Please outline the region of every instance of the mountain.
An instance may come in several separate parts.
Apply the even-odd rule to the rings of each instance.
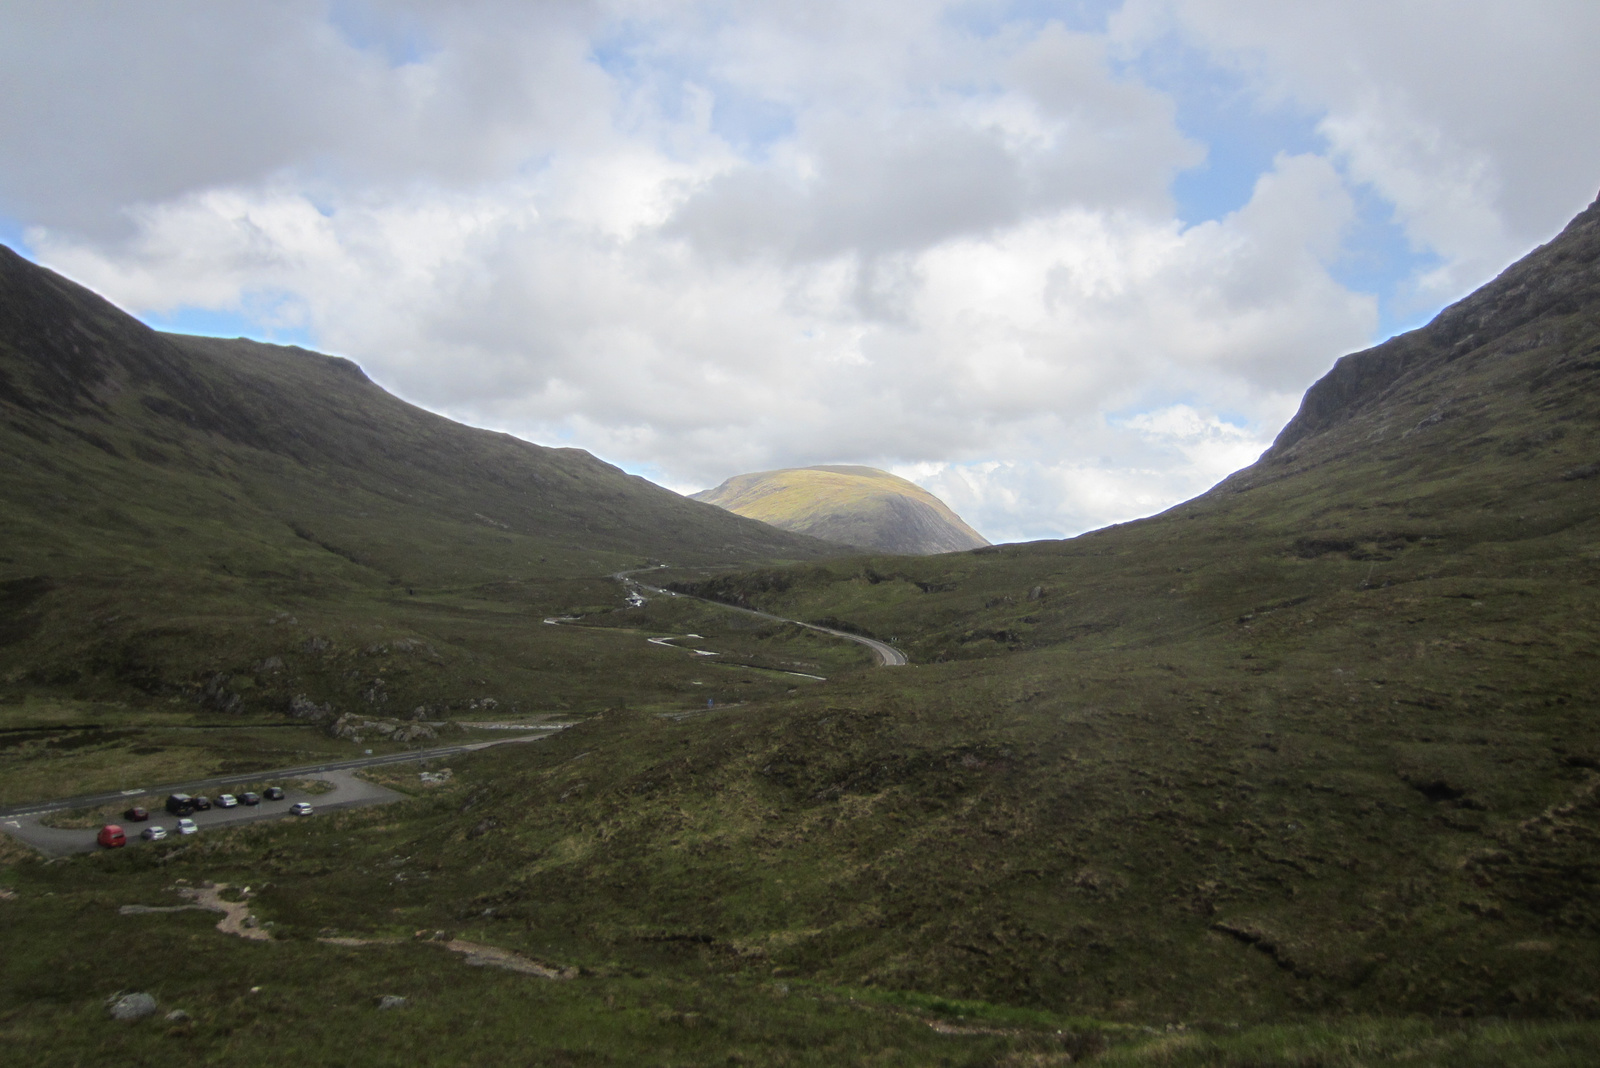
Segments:
[[[9,610],[0,629],[0,679],[46,681],[84,693],[167,692],[213,676],[254,677],[248,665],[283,657],[291,639],[261,626],[276,611],[328,628],[397,623],[423,599],[492,584],[515,592],[531,610],[561,611],[613,597],[610,585],[571,585],[655,558],[715,565],[757,559],[816,559],[840,550],[682,497],[577,450],[543,447],[503,434],[467,427],[405,403],[373,383],[353,362],[292,347],[156,333],[87,290],[0,247],[0,600]],[[249,699],[284,708],[296,683],[282,679],[249,688]],[[324,701],[352,688],[329,669]],[[531,659],[519,654],[501,665],[526,679]],[[544,691],[572,686],[565,676],[533,686]]]
[[[271,655],[322,699],[359,703],[377,689],[446,695],[517,694],[541,707],[606,693],[627,697],[538,743],[457,755],[423,788],[413,767],[389,769],[405,802],[58,864],[28,863],[0,849],[0,920],[18,932],[0,958],[9,1024],[30,1064],[155,1059],[175,1036],[205,1046],[247,1032],[316,1064],[356,1050],[446,1064],[513,1046],[554,1063],[1435,1065],[1588,1063],[1600,1028],[1600,443],[1600,201],[1549,243],[1424,328],[1341,360],[1259,462],[1167,513],[1074,538],[929,556],[866,555],[658,573],[653,582],[875,634],[908,652],[910,667],[842,672],[790,662],[733,700],[732,639],[768,642],[777,624],[679,596],[589,618],[595,629],[542,625],[541,605],[617,594],[613,584],[538,578],[517,535],[444,523],[438,563],[391,551],[385,564],[504,577],[406,593],[340,539],[369,529],[314,492],[288,459],[282,479],[323,508],[283,545],[229,539],[264,481],[233,447],[192,438],[188,480],[161,484],[125,460],[134,442],[79,421],[124,458],[62,428],[1,465],[9,505],[60,532],[61,553],[35,534],[0,593],[0,715],[81,714],[95,678],[150,686],[158,716],[175,707],[174,666],[243,694],[291,692],[250,658]],[[207,880],[243,886],[272,950],[210,932],[208,919],[120,913]],[[0,783],[50,781],[106,758],[91,738],[5,736]],[[106,995],[147,988],[191,1019],[126,1029],[103,1020]],[[558,562],[572,575],[616,559],[576,544]],[[134,554],[86,569],[73,554],[112,543]],[[459,964],[522,962],[576,982]],[[102,511],[76,494],[87,478],[116,498]],[[118,487],[95,472],[100,462],[146,482]],[[404,1014],[372,1009],[384,994],[409,998]],[[667,633],[703,646],[674,650],[644,639]],[[182,525],[170,519],[181,491],[197,502]],[[190,559],[145,542],[159,527]]]
[[[1600,865],[1600,613],[1600,201],[1556,238],[1423,328],[1339,361],[1260,462],[1164,514],[1070,539],[927,557],[877,555],[678,579],[680,589],[896,640],[913,665],[683,723],[608,714],[556,739],[525,767],[502,755],[484,760],[487,803],[519,814],[496,840],[436,832],[427,856],[486,888],[473,904],[540,929],[609,932],[573,949],[607,961],[636,951],[630,937],[697,939],[708,965],[856,988],[903,989],[1160,1026],[1390,1016],[1600,1019]]]
[[[990,544],[938,498],[911,482],[881,470],[863,466],[822,466],[741,474],[692,497],[785,530],[871,551],[913,555],[926,555],[970,549]]]

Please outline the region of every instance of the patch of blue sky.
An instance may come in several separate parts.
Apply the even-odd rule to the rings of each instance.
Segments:
[[[203,308],[192,306],[182,306],[166,313],[145,313],[138,317],[147,325],[158,330],[175,333],[227,338],[242,337],[265,342],[296,345],[309,349],[317,348],[312,334],[304,327],[290,322],[274,311],[283,307],[283,299],[258,299],[248,301],[244,310]]]
[[[423,62],[437,51],[437,46],[430,41],[419,19],[407,13],[382,8],[369,0],[332,0],[328,7],[328,21],[350,45],[362,51],[381,54],[392,68]]]
[[[1271,170],[1278,154],[1324,153],[1327,144],[1317,129],[1320,116],[1296,108],[1290,101],[1266,105],[1241,73],[1210,61],[1203,53],[1171,37],[1118,64],[1120,72],[1168,95],[1174,101],[1176,125],[1183,134],[1206,147],[1205,161],[1176,175],[1171,191],[1179,219],[1187,225],[1220,219],[1247,204],[1261,175]]]
[[[726,85],[711,85],[715,100],[711,115],[711,131],[739,152],[754,158],[763,157],[774,144],[793,136],[795,129],[795,112],[791,107]]]
[[[30,259],[33,259],[26,236],[26,227],[22,222],[8,215],[0,213],[0,242],[18,253]]]
[[[1416,279],[1443,262],[1435,252],[1415,247],[1395,220],[1392,206],[1369,186],[1350,183],[1357,208],[1357,219],[1343,237],[1341,257],[1329,265],[1329,272],[1340,284],[1353,291],[1377,295],[1379,303],[1379,321],[1374,341],[1379,341],[1424,324],[1440,309],[1437,305],[1420,303],[1416,296]]]
[[[590,60],[626,88],[649,87],[664,117],[674,121],[683,121],[700,102],[693,89],[710,92],[712,100],[709,122],[711,132],[745,156],[760,159],[775,144],[794,135],[795,111],[791,105],[756,94],[741,86],[717,77],[714,72],[695,65],[692,60],[656,49],[647,25],[624,21],[591,43]]]
[[[944,17],[946,24],[980,38],[991,38],[1018,25],[1039,27],[1055,22],[1074,32],[1104,32],[1112,13],[1123,6],[1123,0],[969,0],[946,10]]]

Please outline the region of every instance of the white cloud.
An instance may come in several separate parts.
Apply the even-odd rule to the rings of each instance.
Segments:
[[[1418,281],[1423,307],[1452,300],[1485,281],[1536,242],[1546,240],[1593,198],[1600,181],[1600,140],[1587,134],[1600,126],[1599,6],[1589,0],[1529,0],[1514,5],[1485,0],[1395,3],[1390,0],[1318,0],[1288,4],[1267,0],[1130,0],[1113,24],[1124,47],[1136,50],[1169,30],[1209,50],[1214,60],[1248,74],[1263,97],[1292,98],[1321,118],[1319,129],[1353,180],[1370,184],[1389,202],[1414,245],[1440,254],[1443,264]]]
[[[1376,330],[1375,298],[1347,290],[1331,272],[1356,211],[1351,187],[1370,182],[1445,265],[1417,283],[1440,299],[1505,259],[1568,204],[1590,158],[1556,128],[1536,135],[1510,121],[1519,107],[1560,96],[1531,54],[1562,34],[1558,3],[1510,42],[1508,95],[1487,117],[1456,105],[1449,86],[1469,80],[1431,43],[1415,72],[1402,62],[1424,23],[1374,7],[1132,0],[1104,36],[1019,21],[983,37],[910,0],[830,5],[518,4],[486,1],[465,5],[366,4],[335,24],[322,4],[157,6],[148,20],[112,4],[93,28],[34,3],[0,47],[0,90],[46,102],[30,118],[0,117],[0,210],[27,220],[38,256],[137,312],[201,305],[294,322],[404,396],[456,417],[590,450],[688,490],[745,470],[823,462],[866,462],[911,473],[994,539],[1052,537],[1158,510],[1201,490],[1260,453],[1314,377]],[[1261,98],[1292,95],[1319,115],[1326,151],[1278,155],[1238,212],[1186,229],[1172,213],[1171,179],[1204,152],[1178,125],[1176,105],[1118,61],[1172,32],[1247,75]],[[1592,80],[1557,42],[1552,76]],[[1552,173],[1528,179],[1516,167],[1524,148]],[[1558,101],[1561,122],[1589,115],[1590,101]],[[1464,17],[1445,34],[1465,49],[1476,33]],[[135,59],[154,73],[126,87]]]

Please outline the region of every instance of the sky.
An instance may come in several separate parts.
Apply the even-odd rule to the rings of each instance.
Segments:
[[[160,328],[295,343],[353,358],[382,386],[430,410],[547,445],[576,446],[683,493],[743,472],[822,463],[868,463],[917,480],[995,542],[1061,537],[1163,510],[1255,460],[1336,358],[1421,324],[1554,234],[1600,191],[1600,7],[1592,0],[870,0],[746,3],[687,0],[277,0],[272,4],[224,0],[8,0],[0,42],[0,240]]]

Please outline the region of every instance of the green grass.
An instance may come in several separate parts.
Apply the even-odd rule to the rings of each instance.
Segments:
[[[295,695],[364,714],[429,706],[454,719],[557,715],[581,722],[544,741],[451,759],[452,781],[391,805],[210,833],[191,841],[46,864],[0,850],[0,1028],[29,1063],[264,1061],[499,1063],[514,1049],[536,1063],[969,1064],[1575,1064],[1590,1060],[1600,1008],[1600,674],[1600,490],[1596,302],[1569,284],[1594,258],[1557,245],[1544,281],[1517,276],[1433,332],[1391,342],[1393,376],[1341,385],[1347,415],[1165,515],[1074,539],[926,558],[880,557],[723,569],[714,545],[672,574],[700,593],[895,639],[913,665],[872,670],[857,650],[678,598],[628,610],[607,574],[625,563],[614,509],[588,541],[568,525],[539,568],[532,534],[464,522],[446,490],[420,511],[365,475],[317,489],[214,443],[180,470],[142,469],[116,515],[74,482],[106,484],[101,448],[55,441],[0,472],[31,509],[0,514],[13,580],[1,587],[0,714],[32,729],[99,715],[110,729],[69,735],[57,775],[112,775],[144,737],[181,750],[179,712],[240,724],[209,739],[212,760],[259,752]],[[119,902],[163,903],[178,878],[248,884],[278,940],[261,946],[222,939],[196,914],[118,918]],[[437,930],[583,971],[567,985],[468,968],[430,944],[336,950],[318,935],[406,938]],[[100,1005],[110,992],[150,984],[167,1005],[195,1006],[193,1028],[111,1028]],[[692,633],[751,668],[647,644],[646,635]],[[0,780],[7,791],[55,757],[26,736]],[[824,685],[774,673],[783,662],[818,664]],[[383,992],[417,999],[401,1017],[371,1008]],[[306,533],[255,521],[274,500]],[[555,614],[584,616],[578,628],[542,624]]]

